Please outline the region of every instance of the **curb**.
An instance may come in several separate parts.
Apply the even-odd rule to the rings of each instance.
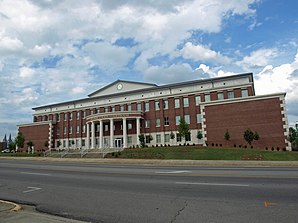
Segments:
[[[9,204],[14,206],[14,208],[9,211],[17,212],[21,210],[22,210],[22,206],[21,206],[18,204],[12,202],[1,200],[0,199],[0,203],[2,203]]]

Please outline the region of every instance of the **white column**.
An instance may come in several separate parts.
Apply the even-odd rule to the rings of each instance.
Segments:
[[[100,120],[100,129],[99,144],[99,148],[102,149],[103,147],[103,120]]]
[[[114,120],[112,119],[110,119],[110,148],[114,147]]]
[[[123,118],[123,148],[127,148],[127,125],[126,118]]]
[[[140,131],[140,118],[136,118],[136,126],[137,140],[137,145],[140,145],[139,139]]]
[[[91,149],[95,149],[95,125],[94,121],[92,121],[91,128]]]
[[[86,126],[87,124],[86,136],[86,140],[85,144],[87,149],[91,148],[90,147],[90,143],[89,145],[90,139],[90,133],[89,124],[87,121]]]

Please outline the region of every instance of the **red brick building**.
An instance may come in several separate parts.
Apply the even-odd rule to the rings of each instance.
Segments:
[[[139,145],[138,135],[145,134],[147,146],[175,145],[184,144],[178,134],[179,119],[184,118],[189,125],[191,134],[187,140],[188,145],[198,144],[216,147],[243,147],[248,146],[243,137],[244,131],[249,128],[259,133],[260,139],[252,143],[253,148],[264,149],[284,149],[291,150],[290,144],[287,139],[288,131],[287,114],[285,108],[285,93],[257,96],[255,95],[253,77],[251,73],[238,75],[157,86],[153,84],[118,80],[90,94],[87,98],[78,100],[42,106],[34,108],[33,124],[18,125],[18,130],[23,133],[27,141],[31,140],[35,146],[35,150],[45,149],[46,140],[51,148],[86,148],[99,149],[107,147],[130,147]],[[197,139],[198,130],[203,134],[202,140]],[[230,139],[226,140],[224,136],[227,131],[230,135]],[[175,138],[170,137],[174,134]]]

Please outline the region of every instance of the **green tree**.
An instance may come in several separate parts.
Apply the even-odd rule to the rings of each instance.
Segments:
[[[23,148],[24,147],[25,139],[25,138],[21,132],[18,132],[18,134],[15,140],[16,147],[17,145],[19,148]]]
[[[16,148],[16,144],[14,140],[13,142],[9,143],[8,148],[11,150],[15,150]]]
[[[144,134],[140,134],[139,136],[139,140],[142,148],[146,147],[145,146],[145,138]]]
[[[179,124],[178,129],[179,135],[183,138],[184,138],[186,144],[186,137],[188,137],[190,135],[189,126],[186,122],[184,118],[181,118]]]
[[[197,132],[197,136],[196,136],[198,140],[202,139],[203,137],[202,133],[203,132],[199,131]]]
[[[170,139],[173,139],[171,140],[175,139],[175,134],[171,131],[170,135]]]
[[[256,132],[251,131],[250,129],[246,129],[243,136],[244,136],[245,141],[250,145],[251,145],[252,141],[255,140],[259,140],[260,136],[259,136],[258,132],[254,131]]]
[[[228,141],[229,141],[231,136],[230,135],[229,131],[227,129],[224,135],[224,139]]]
[[[298,148],[298,128],[294,129],[296,128],[290,127],[289,130],[289,141],[291,142],[292,146],[294,149]]]

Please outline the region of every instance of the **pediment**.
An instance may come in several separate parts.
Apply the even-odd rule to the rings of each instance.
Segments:
[[[140,90],[148,88],[157,87],[157,85],[156,84],[137,82],[120,80],[118,80],[114,82],[92,93],[87,96],[92,97],[97,97],[102,96],[115,94],[127,92],[131,91]]]

